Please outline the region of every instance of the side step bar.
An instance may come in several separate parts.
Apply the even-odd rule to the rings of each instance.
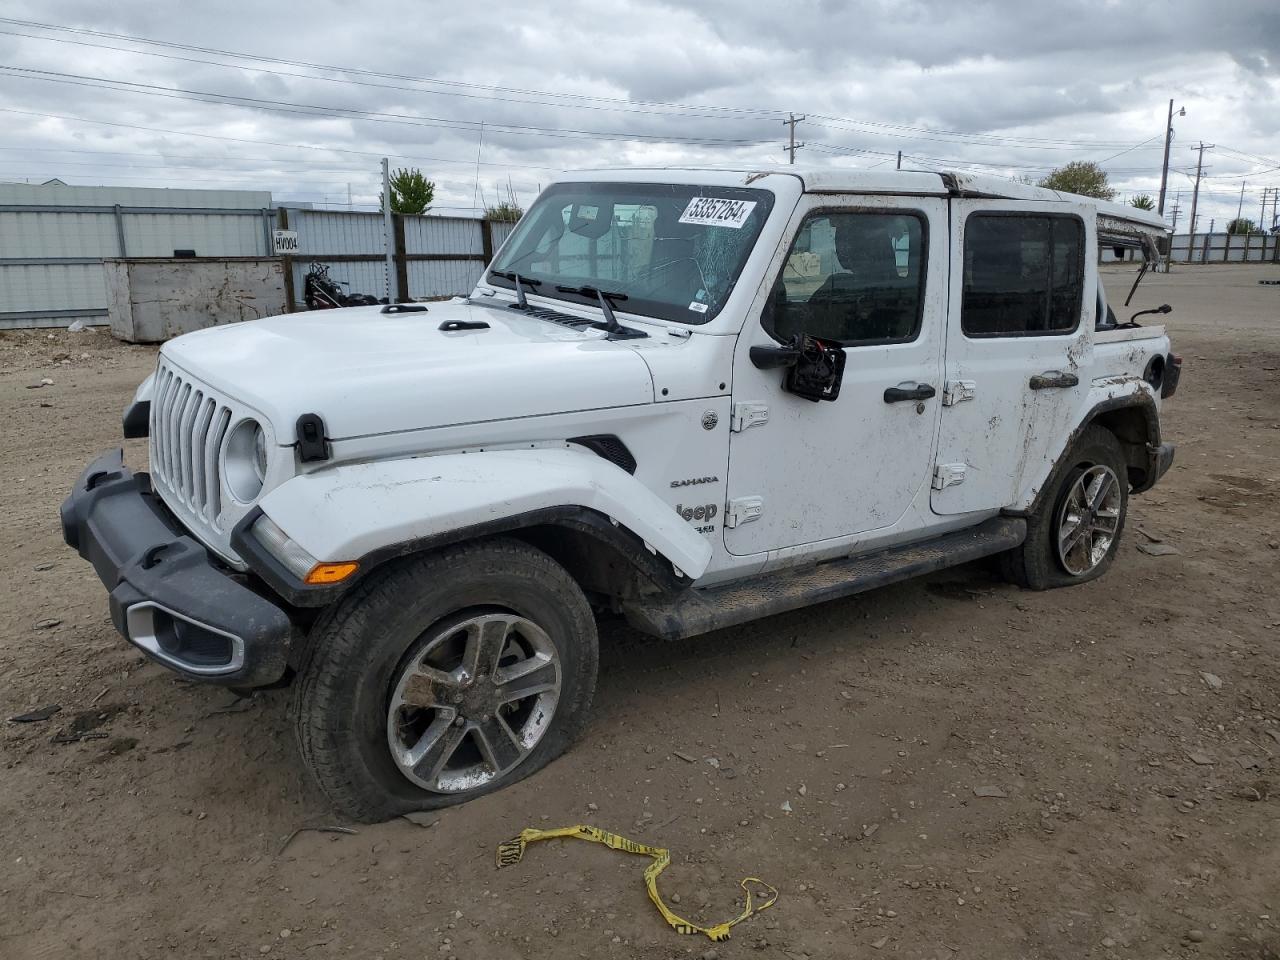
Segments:
[[[840,559],[808,567],[765,574],[724,586],[704,589],[691,588],[679,594],[623,603],[622,611],[630,624],[643,633],[666,639],[681,639],[830,600],[841,598],[1012,549],[1025,541],[1026,521],[1020,518],[997,517],[965,530],[863,556]]]

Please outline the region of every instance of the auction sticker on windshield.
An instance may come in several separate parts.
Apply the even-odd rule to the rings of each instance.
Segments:
[[[695,197],[690,201],[678,223],[688,224],[727,227],[741,229],[756,205],[756,201],[737,200],[709,197]]]

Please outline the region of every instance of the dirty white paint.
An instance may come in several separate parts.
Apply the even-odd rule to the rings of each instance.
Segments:
[[[316,558],[358,558],[382,546],[429,537],[440,533],[560,505],[584,506],[616,520],[696,579],[705,570],[713,551],[707,542],[651,490],[615,465],[580,447],[556,449],[502,450],[347,465],[293,478],[275,489],[260,501],[265,513]]]

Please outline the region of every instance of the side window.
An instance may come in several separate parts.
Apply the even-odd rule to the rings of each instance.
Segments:
[[[784,342],[800,332],[848,345],[901,342],[914,340],[920,329],[924,294],[926,246],[924,217],[914,213],[813,213],[803,221],[761,322],[774,337]]]
[[[966,221],[964,237],[964,284],[961,317],[963,333],[972,337],[1001,337],[1065,333],[1075,329],[1080,318],[1084,268],[1083,225],[1077,218],[1051,215],[974,214]]]

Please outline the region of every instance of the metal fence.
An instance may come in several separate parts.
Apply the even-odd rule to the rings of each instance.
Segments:
[[[474,287],[489,260],[510,232],[514,223],[474,219],[394,214],[392,245],[395,269],[390,285],[392,299],[407,300],[464,294]],[[298,252],[286,258],[287,296],[296,309],[303,308],[304,277],[313,262],[325,263],[332,279],[348,285],[350,292],[385,296],[388,288],[383,214],[279,208],[276,215],[277,227],[298,233]]]
[[[87,324],[106,324],[108,300],[103,259],[175,256],[181,250],[203,259],[273,255],[272,230],[293,229],[300,235],[297,253],[285,258],[287,294],[295,309],[302,309],[303,279],[312,260],[328,264],[332,278],[348,283],[352,291],[387,296],[386,239],[382,214],[259,206],[254,208],[12,203],[0,203],[0,328],[64,326],[78,318]],[[389,285],[392,299],[405,300],[467,293],[472,287],[514,224],[473,219],[427,216],[397,215],[393,218],[395,273]]]
[[[1253,262],[1280,263],[1280,236],[1261,234],[1196,233],[1193,237],[1185,234],[1173,236],[1170,257],[1172,263],[1202,263]]]

